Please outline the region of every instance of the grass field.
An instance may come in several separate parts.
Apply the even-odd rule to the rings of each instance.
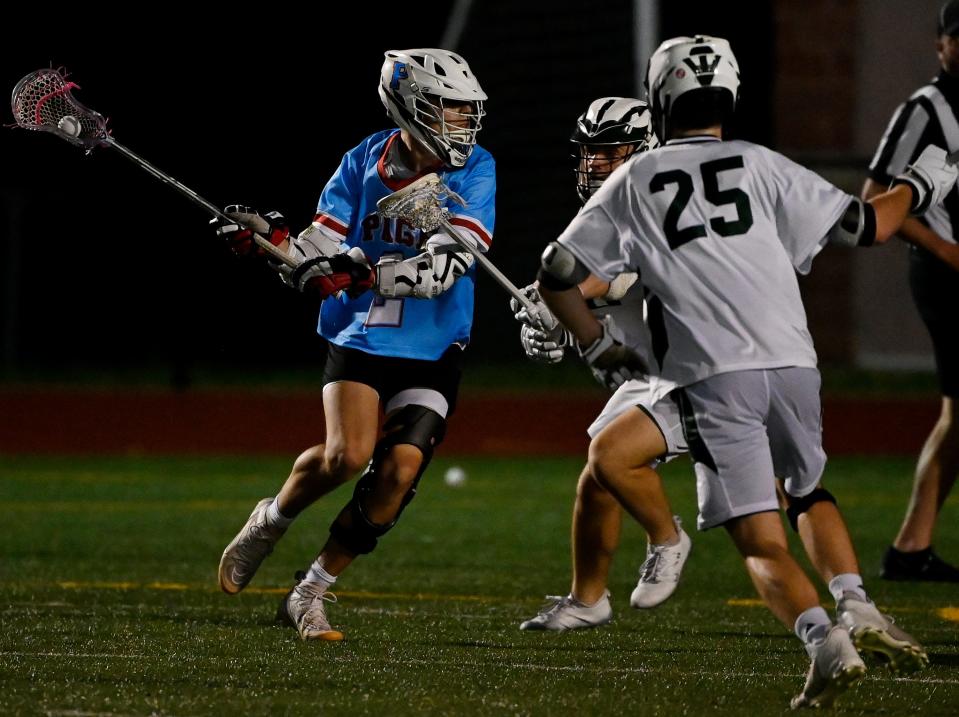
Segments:
[[[61,715],[500,714],[523,715],[626,714],[648,715],[781,714],[802,684],[807,662],[799,643],[762,608],[724,532],[693,533],[694,547],[682,585],[672,600],[653,612],[630,611],[627,601],[643,551],[643,535],[628,523],[611,582],[616,618],[606,629],[557,635],[520,633],[517,623],[535,613],[545,595],[568,591],[568,522],[578,463],[566,460],[457,460],[470,475],[463,487],[447,487],[440,478],[451,462],[438,457],[415,502],[377,552],[357,562],[336,587],[340,602],[329,610],[333,623],[348,636],[339,644],[305,644],[271,620],[295,570],[306,566],[326,536],[327,525],[347,497],[346,489],[314,507],[295,524],[247,591],[233,599],[218,592],[215,573],[219,555],[258,499],[275,491],[288,468],[288,459],[0,458],[0,713]],[[832,461],[827,479],[847,514],[874,599],[924,642],[933,660],[928,671],[894,680],[877,665],[839,707],[846,714],[931,716],[959,714],[959,590],[952,586],[890,584],[873,578],[881,551],[897,527],[906,500],[912,466],[908,461],[860,460]],[[688,526],[694,522],[694,488],[688,463],[680,460],[666,469],[668,490]],[[959,558],[959,524],[955,499],[947,507],[937,540],[942,553]]]

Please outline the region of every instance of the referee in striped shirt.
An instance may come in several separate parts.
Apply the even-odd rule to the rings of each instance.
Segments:
[[[929,210],[922,219],[907,219],[898,235],[910,244],[909,282],[915,304],[932,338],[942,398],[941,413],[919,456],[909,507],[896,538],[883,557],[880,575],[889,580],[919,580],[959,582],[959,569],[942,560],[931,548],[937,516],[959,473],[959,263],[959,190],[953,188],[942,204]],[[941,7],[938,17],[937,53],[941,68],[936,78],[922,87],[896,110],[869,168],[869,175],[862,192],[864,199],[883,192],[893,178],[930,143],[955,153],[959,147],[959,0],[951,0]]]

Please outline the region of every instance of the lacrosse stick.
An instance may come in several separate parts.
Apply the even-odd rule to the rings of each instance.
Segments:
[[[110,134],[103,116],[79,103],[71,94],[71,90],[80,86],[66,79],[66,74],[56,69],[49,68],[32,72],[21,79],[13,90],[11,102],[14,119],[18,126],[25,129],[46,131],[90,152],[98,146],[112,147],[153,176],[171,186],[197,205],[205,209],[221,220],[232,223],[237,222],[195,192],[116,141]],[[260,235],[253,233],[254,242],[275,260],[294,269],[297,265],[291,258]]]
[[[449,210],[442,205],[447,199],[466,207],[466,201],[447,187],[435,173],[430,173],[399,190],[379,200],[377,206],[379,214],[386,218],[401,218],[420,230],[433,231],[440,227],[459,245],[470,253],[495,281],[523,306],[531,317],[537,320],[540,312],[536,305],[522,292],[471,242],[466,239],[448,220]]]

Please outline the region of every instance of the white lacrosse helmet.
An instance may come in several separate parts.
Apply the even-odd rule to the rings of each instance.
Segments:
[[[710,36],[698,35],[694,37],[682,36],[664,41],[649,59],[645,82],[647,95],[651,103],[654,124],[662,141],[668,140],[666,123],[678,98],[686,93],[705,89],[727,91],[731,97],[730,109],[734,108],[737,101],[740,83],[740,73],[738,63],[727,40]]]
[[[462,167],[470,156],[484,115],[483,102],[487,97],[464,59],[458,54],[442,49],[387,50],[380,75],[379,94],[388,114],[397,125],[411,134],[442,161],[451,167]],[[444,105],[461,104],[469,102],[474,110],[461,116],[468,122],[466,127],[447,125],[444,119]]]
[[[570,140],[573,145],[573,158],[576,162],[575,170],[577,194],[584,204],[597,190],[614,169],[635,154],[657,147],[659,143],[652,127],[652,117],[647,103],[634,98],[614,97],[604,97],[593,101],[578,119]],[[604,158],[597,156],[597,151],[603,148],[610,149],[621,146],[629,147],[628,151],[616,155],[606,154]]]

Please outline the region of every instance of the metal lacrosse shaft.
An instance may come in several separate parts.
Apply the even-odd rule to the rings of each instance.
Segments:
[[[377,203],[378,210],[384,217],[401,217],[418,229],[431,231],[441,226],[459,246],[469,252],[474,258],[494,279],[503,288],[524,308],[531,317],[538,316],[539,312],[533,303],[471,242],[464,238],[445,216],[447,210],[439,206],[440,198],[444,197],[464,206],[467,202],[445,185],[436,173],[429,173],[406,186],[381,199]],[[437,213],[431,212],[429,218],[422,215],[418,208],[425,203]]]
[[[526,309],[530,316],[538,315],[537,309],[527,296],[520,291],[485,255],[470,242],[466,240],[446,218],[440,218],[440,224],[446,231],[460,246],[468,251],[483,268],[504,289]]]
[[[115,140],[112,136],[106,135],[102,141],[117,150],[126,157],[155,177],[174,188],[197,205],[205,209],[221,220],[228,222],[235,222],[236,220],[230,217],[217,207],[177,180],[166,174],[146,160]],[[294,260],[255,231],[252,236],[256,244],[273,258],[291,268],[295,268],[296,264]]]

